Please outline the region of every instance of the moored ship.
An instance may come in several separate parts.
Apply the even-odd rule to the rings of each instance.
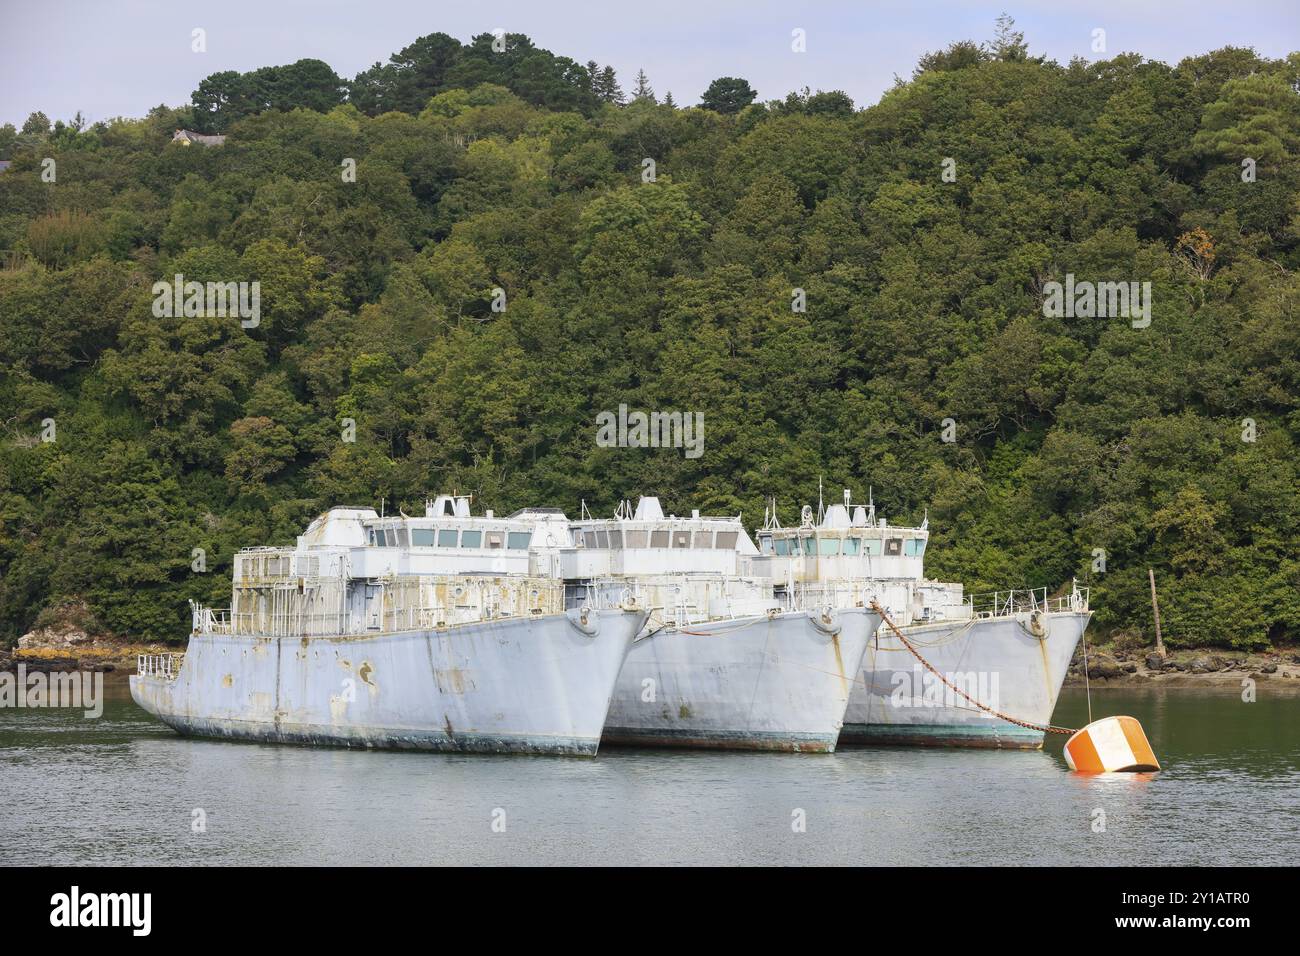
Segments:
[[[862,679],[851,697],[842,738],[845,742],[1024,749],[1040,749],[1071,660],[1090,618],[1085,588],[1054,598],[1044,588],[1002,592],[970,600],[947,615],[914,616],[909,609],[899,614],[900,632],[941,678],[924,666],[891,630],[883,627],[864,657]]]
[[[651,615],[629,654],[615,688],[603,739],[610,744],[827,752],[835,750],[855,676],[867,644],[881,617],[859,603],[803,605],[791,595],[777,596],[770,577],[755,572],[750,563],[759,553],[738,517],[665,516],[656,498],[642,498],[635,509],[624,503],[614,518],[574,522],[575,549],[562,554],[562,568],[572,594],[594,607],[613,606],[630,598]]]
[[[1090,618],[1087,590],[1075,586],[1066,594],[1054,598],[1045,589],[1010,591],[973,599],[964,598],[962,584],[926,580],[922,562],[928,542],[928,521],[915,528],[892,526],[876,516],[874,506],[852,506],[846,490],[844,504],[831,504],[817,520],[809,506],[803,509],[799,528],[782,528],[772,513],[757,538],[768,571],[784,589],[810,602],[879,604],[907,642],[883,625],[868,646],[847,707],[840,743],[901,744],[1037,749],[1041,745],[1070,662]]]
[[[192,633],[184,656],[144,657],[130,685],[135,702],[181,733],[265,741],[442,751],[595,754],[615,681],[646,612],[627,603],[599,608],[566,605],[564,584],[556,575],[559,552],[571,542],[566,516],[549,509],[526,510],[504,518],[471,515],[468,498],[444,495],[427,505],[425,517],[381,516],[371,509],[335,508],[314,520],[293,548],[252,548],[236,554],[231,608],[227,613],[194,606]]]

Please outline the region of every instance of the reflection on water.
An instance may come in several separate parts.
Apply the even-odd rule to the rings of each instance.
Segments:
[[[1043,752],[862,748],[821,755],[605,750],[595,760],[345,751],[182,739],[134,706],[123,684],[110,684],[103,719],[85,721],[78,711],[0,709],[0,863],[569,864],[751,863],[756,864],[1294,864],[1300,861],[1300,697],[1271,698],[1264,686],[1256,703],[1244,704],[1237,695],[1196,691],[1110,690],[1093,693],[1094,715],[1129,713],[1141,721],[1165,770],[1157,774],[1084,776],[1069,773],[1061,757],[1062,737],[1054,737]],[[1068,689],[1054,717],[1055,723],[1079,727],[1088,717],[1082,692]],[[193,833],[194,810],[203,810],[207,832]],[[505,833],[492,830],[494,811],[504,811]],[[806,833],[791,828],[798,809],[806,819]],[[1098,810],[1104,811],[1105,832],[1093,832]]]

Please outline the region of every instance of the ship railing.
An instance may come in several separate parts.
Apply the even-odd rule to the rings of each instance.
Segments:
[[[652,621],[665,626],[677,626],[704,622],[713,619],[709,608],[702,605],[688,593],[689,576],[682,575],[671,584],[664,580],[652,585],[640,580],[609,577],[593,578],[580,585],[570,586],[566,601],[569,607],[584,606],[600,610],[615,610],[637,605],[648,613]],[[671,599],[665,599],[661,593],[675,588],[677,592]],[[733,618],[739,616],[729,610],[723,616]],[[652,596],[658,596],[659,600],[651,600]]]
[[[137,662],[137,675],[152,677],[168,680],[175,680],[179,674],[185,655],[181,653],[168,653],[164,654],[139,654]]]
[[[617,610],[633,604],[643,609],[657,625],[676,626],[701,623],[712,619],[708,610],[697,603],[690,601],[655,603],[647,602],[643,596],[635,593],[630,589],[624,589],[617,597],[607,593],[593,592],[590,599],[577,602],[573,606],[584,606],[598,610]],[[730,611],[722,616],[734,618],[738,616]]]
[[[368,614],[359,625],[347,614],[334,611],[290,613],[267,619],[265,615],[249,612],[231,614],[225,610],[205,615],[197,633],[267,637],[299,637],[345,635],[387,634],[426,630],[456,625],[537,615],[543,612],[539,608],[520,614],[501,603],[488,606],[411,606],[385,609],[382,613]]]
[[[233,634],[234,630],[229,609],[216,610],[191,601],[192,619],[192,632],[198,634]]]
[[[1051,595],[1046,587],[1029,589],[1015,589],[984,594],[971,595],[966,602],[972,617],[979,618],[1000,617],[1036,611],[1047,613],[1064,612],[1086,612],[1089,608],[1090,589],[1076,585],[1068,592],[1061,595]]]
[[[674,622],[695,623],[720,618],[753,617],[755,602],[767,609],[778,608],[786,612],[821,608],[830,605],[836,607],[860,606],[863,597],[855,587],[798,584],[792,592],[781,590],[774,594],[770,587],[763,593],[725,595],[717,605],[708,600],[701,602],[691,590],[692,576],[682,575],[678,584],[665,575],[653,585],[639,579],[605,578],[592,579],[571,588],[568,597],[570,606],[581,604],[600,609],[615,609],[630,603],[640,605],[657,617]],[[676,587],[677,593],[666,597],[662,593]]]

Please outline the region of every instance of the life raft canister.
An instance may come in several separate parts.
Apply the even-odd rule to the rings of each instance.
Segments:
[[[1142,728],[1137,720],[1128,716],[1113,716],[1092,722],[1072,735],[1064,746],[1064,756],[1071,770],[1088,773],[1123,772],[1147,772],[1161,770],[1160,766]]]

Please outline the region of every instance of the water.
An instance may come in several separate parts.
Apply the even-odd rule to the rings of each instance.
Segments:
[[[607,750],[595,759],[439,755],[318,749],[182,739],[134,706],[123,683],[116,683],[99,721],[61,710],[0,710],[0,864],[1006,864],[1296,864],[1300,853],[1300,696],[1271,697],[1265,684],[1256,703],[1244,704],[1239,695],[1207,691],[1108,690],[1094,693],[1095,714],[1128,713],[1140,719],[1166,769],[1159,774],[1082,777],[1065,769],[1058,736],[1043,753],[867,748],[822,755]],[[1070,727],[1087,722],[1083,692],[1067,689],[1054,717]],[[192,832],[195,808],[206,814],[206,832]],[[805,814],[806,833],[791,829],[797,809]],[[1093,832],[1098,810],[1104,811],[1105,832]],[[491,827],[503,810],[505,833]]]

